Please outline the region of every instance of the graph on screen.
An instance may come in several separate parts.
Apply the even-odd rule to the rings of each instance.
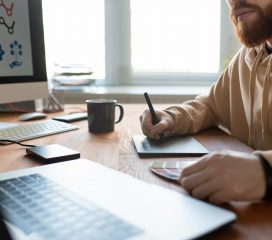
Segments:
[[[0,76],[28,76],[33,75],[33,71],[32,52],[31,45],[30,24],[29,15],[28,0],[0,0],[0,65]]]

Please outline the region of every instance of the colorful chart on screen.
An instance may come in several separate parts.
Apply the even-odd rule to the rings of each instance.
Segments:
[[[32,48],[31,47],[30,21],[29,16],[29,7],[28,0],[0,0],[0,65],[0,77],[9,76],[28,76],[33,75]]]

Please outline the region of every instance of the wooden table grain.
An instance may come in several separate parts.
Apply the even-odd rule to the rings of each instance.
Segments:
[[[197,157],[145,158],[141,160],[135,152],[131,136],[141,134],[140,122],[139,118],[142,113],[147,107],[143,104],[124,104],[124,118],[120,123],[115,125],[115,132],[104,134],[92,134],[88,132],[88,127],[87,120],[79,121],[72,124],[80,126],[79,130],[58,134],[36,139],[24,142],[28,144],[41,145],[57,143],[80,152],[82,158],[90,159],[103,165],[126,173],[147,182],[160,185],[178,192],[186,194],[182,188],[177,184],[162,179],[149,171],[149,167],[152,161],[165,160],[174,162],[178,161],[197,160]],[[217,230],[203,237],[203,239],[254,239],[263,240],[272,238],[272,203],[268,203],[259,201],[261,202],[234,202],[221,206],[236,213],[238,220],[230,225]],[[213,128],[202,132],[193,136],[210,151],[233,150],[247,152],[254,151],[246,145],[218,129]],[[40,161],[30,158],[25,155],[25,147],[14,144],[4,146],[0,145],[0,173],[42,165]],[[3,122],[7,121],[22,124],[27,124],[27,122],[18,122],[18,118],[19,114],[11,113],[0,113],[0,121]],[[65,112],[61,112],[48,115],[48,118],[58,115],[79,111],[86,109],[84,105],[69,105],[65,107]],[[154,105],[155,109],[163,109],[169,105]]]

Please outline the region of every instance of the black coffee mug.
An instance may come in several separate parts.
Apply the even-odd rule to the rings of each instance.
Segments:
[[[116,100],[112,99],[92,99],[86,101],[87,105],[88,118],[88,122],[89,132],[94,133],[103,133],[110,132],[114,131],[114,125],[122,120],[124,114],[124,110],[122,106],[118,104]],[[115,121],[115,115],[116,107],[120,108],[120,113],[119,117],[117,121]]]

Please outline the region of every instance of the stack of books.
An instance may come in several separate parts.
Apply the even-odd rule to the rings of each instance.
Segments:
[[[55,64],[55,70],[53,78],[53,84],[56,86],[80,86],[85,85],[83,86],[95,84],[94,83],[95,81],[93,72],[92,67],[80,64],[71,64],[65,65]]]

